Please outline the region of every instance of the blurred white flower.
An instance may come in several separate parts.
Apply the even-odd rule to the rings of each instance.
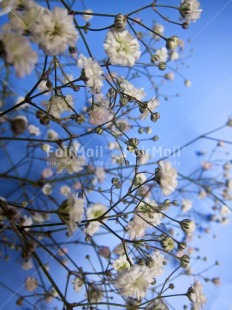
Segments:
[[[159,49],[157,51],[156,49],[156,54],[159,58],[158,62],[166,62],[168,59],[168,51],[166,47],[163,47]]]
[[[33,125],[29,125],[28,128],[29,133],[32,135],[40,136],[39,135],[41,134],[40,129],[39,127]]]
[[[129,270],[130,268],[130,264],[128,260],[126,255],[124,254],[122,255],[118,258],[119,259],[114,260],[112,264],[114,269],[114,270],[118,271],[122,271],[126,269]],[[133,263],[133,261],[130,257],[130,262]]]
[[[67,199],[63,201],[63,202],[58,209],[58,215],[63,222],[68,226],[68,230],[69,234],[71,236],[78,227],[78,223],[82,221],[84,213],[84,208],[85,200],[81,198],[78,198],[74,195],[70,195]]]
[[[5,24],[2,28],[2,32],[0,34],[0,40],[3,46],[3,53],[5,61],[10,65],[14,66],[17,76],[22,77],[26,75],[31,73],[34,67],[38,60],[38,56],[36,52],[32,50],[27,39],[15,33],[12,33],[10,30],[9,24]]]
[[[159,167],[156,173],[156,180],[160,186],[160,187],[162,191],[163,195],[170,195],[176,188],[178,184],[177,177],[177,173],[176,169],[172,167],[171,163],[168,161],[160,161],[159,163]]]
[[[187,199],[183,199],[182,202],[181,208],[183,212],[189,212],[187,211],[191,210],[193,202],[191,200]]]
[[[63,97],[56,95],[55,95],[51,97],[50,101],[43,101],[43,105],[46,106],[47,110],[47,112],[57,118],[60,118],[61,114],[66,111],[72,111],[73,103],[73,99],[72,95],[63,96]]]
[[[106,206],[100,203],[97,203],[88,208],[86,213],[87,217],[87,220],[90,220],[95,219],[99,217],[105,213],[107,209]],[[97,221],[90,221],[87,226],[86,231],[87,234],[91,236],[96,232],[99,230],[101,224]]]
[[[58,55],[66,50],[68,46],[75,46],[76,42],[78,38],[78,34],[77,30],[74,26],[73,21],[73,16],[69,14],[67,10],[59,7],[55,7],[52,11],[45,9],[38,17],[34,25],[32,33],[34,34],[33,39],[35,42],[39,44],[47,55]]]
[[[90,14],[82,14],[82,18],[87,21],[91,19],[93,16]],[[92,13],[94,12],[90,9],[88,9],[83,12],[85,13]]]
[[[27,277],[25,281],[25,289],[28,291],[34,291],[38,286],[38,281],[33,277]]]

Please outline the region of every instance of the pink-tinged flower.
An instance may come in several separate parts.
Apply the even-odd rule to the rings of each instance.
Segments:
[[[89,114],[89,123],[96,126],[99,125],[101,125],[109,121],[113,118],[113,116],[105,107],[101,106],[94,106],[90,113]]]
[[[156,180],[159,185],[160,185],[163,195],[166,195],[164,196],[171,194],[176,188],[178,184],[177,177],[177,173],[176,169],[172,167],[171,163],[168,161],[160,161],[159,163],[159,167],[156,172]]]

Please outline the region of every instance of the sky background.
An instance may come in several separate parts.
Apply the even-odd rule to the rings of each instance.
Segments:
[[[200,1],[203,11],[202,18],[195,23],[191,24],[189,29],[185,31],[179,28],[176,28],[179,38],[183,37],[186,42],[188,38],[192,40],[188,47],[194,49],[194,54],[186,61],[190,64],[189,68],[184,70],[185,77],[192,81],[192,86],[189,88],[184,87],[184,83],[181,78],[168,84],[167,88],[170,94],[180,92],[180,98],[172,98],[167,102],[161,103],[159,110],[161,114],[161,118],[156,126],[160,139],[159,145],[170,147],[183,144],[205,132],[218,127],[225,123],[228,118],[232,116],[231,92],[232,86],[232,63],[231,59],[232,51],[232,1],[218,0],[213,1],[205,0]],[[217,237],[215,240],[210,236],[203,235],[202,244],[209,258],[209,262],[213,263],[216,259],[220,261],[220,266],[212,270],[211,276],[221,275],[222,283],[220,287],[216,288],[210,283],[204,285],[209,300],[204,309],[209,310],[232,310],[232,269],[230,268],[232,259],[232,244],[231,240],[232,232],[232,223],[227,226],[214,225],[213,230]],[[115,1],[101,0],[96,1],[90,0],[85,2],[86,8],[91,8],[96,12],[104,10],[112,13],[119,12],[128,12],[133,7],[142,2],[138,0],[127,1],[119,0]],[[196,165],[200,160],[194,155],[194,150],[199,149],[207,150],[210,145],[201,140],[195,149],[195,145],[186,156],[190,156],[191,164]],[[223,131],[221,138],[231,140],[232,131]],[[10,303],[1,309],[14,309],[14,303]],[[6,292],[0,289],[0,299],[5,298]],[[188,164],[185,167],[181,167],[184,171],[189,169]],[[145,5],[150,2],[142,1]],[[16,283],[18,275],[15,275]]]

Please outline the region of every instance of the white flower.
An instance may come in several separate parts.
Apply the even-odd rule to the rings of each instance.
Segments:
[[[164,31],[164,26],[161,24],[155,24],[153,28],[153,31],[156,33],[158,33],[156,34],[154,34],[153,35],[156,40],[159,40],[160,38],[160,36],[158,35],[156,35],[159,34],[162,35],[163,35]]]
[[[134,65],[136,60],[138,60],[141,54],[140,47],[137,39],[130,34],[127,30],[120,32],[116,31],[112,29],[108,32],[105,40],[104,47],[106,53],[110,59],[111,64],[116,65],[126,66],[130,66],[130,67]]]
[[[122,255],[112,263],[113,267],[116,271],[122,271],[126,269],[130,269],[130,264],[125,254]],[[131,263],[133,262],[131,258],[130,259]]]
[[[31,226],[33,224],[33,220],[31,216],[24,215],[22,219],[22,226]],[[28,227],[24,229],[24,230],[28,231],[30,228]]]
[[[78,172],[82,170],[83,170],[83,165],[85,165],[85,159],[82,157],[77,157],[74,153],[68,154],[71,153],[66,151],[68,150],[58,149],[54,152],[50,153],[50,158],[49,156],[48,161],[52,167],[53,165],[57,170],[58,173],[62,173],[64,169],[69,174],[77,173]]]
[[[32,2],[31,0],[31,6],[24,10],[23,11],[13,10],[9,15],[10,20],[12,29],[19,34],[25,35],[31,35],[31,31],[35,25],[35,23],[39,15],[42,15],[44,10],[45,10],[44,7],[37,5],[34,1]]]
[[[27,277],[25,281],[25,288],[27,291],[31,291],[35,290],[38,286],[38,283],[36,279],[32,277]]]
[[[84,213],[84,206],[85,200],[80,198],[75,197],[74,195],[70,195],[60,206],[58,210],[58,215],[63,222],[68,226],[68,231],[71,236],[78,227],[77,223],[79,223],[82,221]]]
[[[128,120],[121,119],[117,119],[116,123],[114,124],[113,125],[111,129],[114,134],[115,135],[119,135],[123,134],[129,130],[131,128],[129,123]]]
[[[223,205],[221,208],[220,213],[222,216],[226,216],[230,215],[231,211],[228,207],[229,206]]]
[[[199,281],[195,281],[193,285],[188,289],[188,291],[187,295],[190,300],[190,301],[194,303],[194,307],[196,310],[200,310],[207,301],[207,299],[203,292],[203,288],[201,283]]]
[[[29,133],[32,135],[34,135],[39,136],[41,133],[39,127],[33,125],[29,125],[28,128]]]
[[[127,297],[133,297],[131,298],[141,299],[145,296],[148,286],[153,282],[153,278],[148,267],[144,266],[134,265],[127,271],[120,272],[117,276],[115,280],[115,284],[116,286],[119,290],[121,294]]]
[[[135,185],[133,186],[138,186],[144,183],[146,180],[147,179],[145,174],[143,173],[139,173],[137,174],[136,174],[133,184]]]
[[[41,81],[38,85],[37,87],[39,91],[40,90],[42,92],[50,90],[49,89],[47,86],[47,84],[48,80],[41,80]],[[47,92],[43,95],[47,95],[50,93],[48,92]]]
[[[145,223],[140,217],[136,216],[128,223],[128,224],[126,228],[128,235],[129,233],[129,238],[132,240],[142,238],[145,234],[146,227]]]
[[[141,101],[145,97],[145,93],[143,88],[137,89],[139,88],[134,87],[134,85],[130,83],[130,82],[123,78],[120,78],[119,81],[119,86],[122,91],[124,94],[136,99],[136,100]]]
[[[164,270],[163,269],[165,260],[164,255],[159,252],[160,251],[156,251],[151,255],[150,256],[151,260],[149,266],[150,272],[152,273],[152,277],[156,277],[162,274]]]
[[[150,158],[150,156],[148,152],[144,150],[139,150],[137,154],[137,158],[138,162],[139,165],[143,165],[147,163]]]
[[[51,140],[57,140],[59,137],[57,132],[52,129],[50,130],[48,130],[47,135],[48,139]]]
[[[156,55],[160,56],[159,57],[158,63],[159,62],[166,62],[168,59],[168,51],[166,47],[162,47],[162,48],[156,51]]]
[[[15,0],[1,0],[0,3],[0,16],[7,14],[15,7]]]
[[[151,100],[147,102],[147,108],[143,109],[141,115],[138,117],[142,120],[146,120],[151,113],[152,112],[156,109],[159,104],[159,100],[156,98],[152,98]]]
[[[72,111],[73,103],[73,97],[70,95],[65,96],[63,97],[56,95],[55,95],[49,100],[51,101],[43,101],[43,103],[47,108],[47,112],[57,118],[60,118],[60,116],[63,112],[68,111]]]
[[[82,54],[81,54],[78,59],[78,67],[83,68],[87,86],[91,89],[93,93],[99,93],[101,90],[102,85],[103,87],[103,81],[102,83],[103,77],[103,73],[104,73],[100,65],[96,61],[91,58],[87,58]]]
[[[102,287],[100,285],[96,285],[91,283],[92,284],[89,284],[87,292],[88,299],[90,300],[90,303],[97,303],[101,302],[102,298],[103,298],[103,294]]]
[[[95,175],[92,181],[92,184],[102,183],[104,181],[106,173],[105,175],[105,169],[102,167],[96,167],[96,169],[93,168],[93,170],[95,174]]]
[[[200,9],[200,3],[196,0],[182,0],[181,3],[181,5],[179,9],[180,11],[180,13],[187,23],[194,22],[198,19],[199,19],[201,15],[202,9]]]
[[[46,184],[42,187],[42,191],[44,195],[50,195],[52,192],[52,186],[50,184]]]
[[[89,114],[89,123],[96,126],[101,125],[109,121],[113,118],[113,115],[103,106],[94,105]]]
[[[95,203],[97,204],[94,204],[90,207],[88,208],[86,213],[87,217],[87,220],[95,219],[99,217],[105,213],[107,209],[106,206],[100,203]],[[89,222],[86,229],[86,233],[91,236],[96,232],[99,230],[101,224],[97,221],[92,221],[90,222]]]
[[[82,14],[82,18],[87,21],[91,19],[93,16],[90,14],[91,15],[87,14]],[[83,12],[85,13],[92,13],[94,12],[90,9],[88,9]]]
[[[34,39],[42,48],[47,55],[56,55],[61,53],[65,51],[68,46],[75,46],[78,36],[77,30],[75,28],[73,22],[73,16],[68,14],[67,10],[59,7],[55,7],[53,11],[47,10],[49,9],[44,10],[42,14],[40,14],[33,28]]]
[[[181,208],[183,212],[189,212],[187,211],[191,210],[193,202],[191,200],[187,199],[183,199],[182,201],[182,205]]]
[[[74,80],[74,78],[72,74],[68,74],[64,75],[64,76],[62,80],[62,83],[65,84],[69,83]]]
[[[25,97],[21,96],[19,96],[16,101],[15,104],[16,105],[20,103],[25,100]],[[16,107],[17,110],[20,109],[28,108],[29,106],[29,104],[28,103],[24,103],[24,104],[20,106],[17,108]]]
[[[174,191],[178,184],[177,177],[177,173],[176,169],[172,167],[171,163],[168,161],[160,161],[158,170],[156,173],[156,175],[157,181],[161,188],[163,195],[165,195],[165,196],[170,194]]]
[[[74,277],[76,278],[72,280],[73,288],[73,289],[75,292],[79,292],[81,290],[84,283],[83,278],[82,280],[81,276],[76,276],[78,277]]]
[[[15,33],[10,32],[9,25],[5,24],[2,28],[3,32],[0,35],[0,40],[3,44],[4,56],[5,61],[10,65],[14,66],[17,76],[22,77],[26,75],[31,73],[34,67],[38,60],[38,56],[36,52],[32,50],[27,39]]]
[[[175,61],[179,59],[179,54],[177,50],[174,50],[170,52],[170,59],[173,61]]]
[[[31,258],[27,259],[29,260],[24,260],[21,266],[23,270],[29,270],[33,268],[33,262]]]
[[[140,216],[136,215],[135,216],[140,218],[143,222],[143,225],[148,227],[150,226],[149,224],[150,222],[153,226],[157,226],[161,224],[162,215],[159,211],[156,201],[150,199],[146,197],[144,200],[139,203],[136,209],[136,214],[140,214],[138,215]]]
[[[60,187],[60,193],[65,196],[69,196],[71,192],[71,188],[69,186],[63,185],[65,186]]]

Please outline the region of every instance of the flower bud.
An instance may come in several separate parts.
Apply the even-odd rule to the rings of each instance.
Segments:
[[[169,251],[168,252],[174,249],[174,243],[173,239],[167,236],[164,236],[160,243],[161,243],[161,245],[165,251]]]
[[[76,54],[77,52],[77,48],[74,46],[69,46],[69,53],[72,54]]]
[[[158,67],[160,71],[164,71],[166,68],[166,63],[162,62],[160,62],[158,66]]]
[[[232,119],[229,119],[226,124],[227,126],[232,127]]]
[[[115,30],[119,31],[120,32],[124,31],[126,28],[127,19],[126,18],[123,14],[119,14],[115,17],[114,24]]]
[[[112,182],[113,185],[117,188],[121,188],[121,183],[119,179],[117,178],[112,178],[111,182]]]
[[[98,135],[100,135],[104,132],[103,131],[102,127],[97,127],[95,131]]]
[[[186,268],[188,267],[190,261],[190,257],[187,255],[183,255],[180,259],[180,261],[181,267]]]
[[[179,38],[177,36],[173,36],[169,38],[168,38],[166,42],[166,47],[168,50],[172,50],[176,48],[178,46],[179,42]]]
[[[14,134],[17,135],[23,134],[26,129],[27,129],[28,125],[28,121],[26,117],[21,115],[20,116],[16,116],[11,122],[11,128]]]
[[[179,242],[178,245],[178,250],[182,251],[186,249],[187,245],[187,243],[183,241],[181,242]]]
[[[150,117],[151,121],[155,122],[160,118],[160,114],[157,112],[153,113],[152,113]]]
[[[160,58],[159,55],[153,54],[155,55],[152,55],[150,60],[152,64],[153,63],[157,63],[158,62]]]
[[[190,234],[194,231],[196,226],[194,221],[192,221],[189,219],[184,219],[186,220],[182,220],[180,223],[180,225],[182,229],[185,233]]]
[[[160,138],[156,135],[151,139],[154,141],[158,141],[159,139]]]

